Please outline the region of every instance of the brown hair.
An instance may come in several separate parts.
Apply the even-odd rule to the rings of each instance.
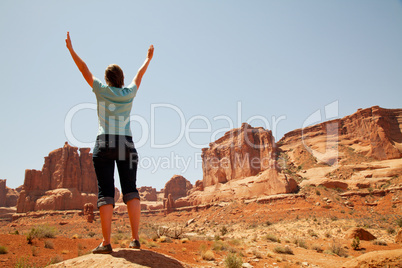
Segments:
[[[108,85],[112,87],[122,88],[124,84],[124,75],[122,69],[116,64],[110,64],[105,71],[105,80],[107,84]]]

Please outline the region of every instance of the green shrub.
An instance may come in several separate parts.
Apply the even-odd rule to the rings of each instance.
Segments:
[[[323,250],[321,246],[317,244],[313,244],[311,247],[311,249],[312,249],[320,253],[324,251]]]
[[[207,250],[203,252],[201,252],[201,255],[202,259],[209,261],[215,260],[215,258],[214,254],[211,250]]]
[[[88,236],[91,237],[95,236],[97,234],[95,232],[91,231],[89,233],[88,231]]]
[[[347,257],[348,255],[345,249],[344,249],[338,244],[334,243],[330,246],[329,251],[332,255],[333,254],[337,255],[341,257]]]
[[[395,233],[395,229],[393,227],[389,227],[387,230],[388,234],[392,235],[393,234]]]
[[[48,240],[45,240],[44,245],[44,247],[50,249],[54,249],[54,245],[52,241]]]
[[[231,253],[229,253],[226,257],[224,261],[224,264],[226,268],[241,268],[243,263],[241,257],[238,256],[238,255]]]
[[[29,233],[27,235],[27,239],[29,244],[32,244],[32,240],[35,238],[53,238],[55,237],[57,233],[57,229],[54,227],[45,224],[43,225],[39,225],[31,229]]]
[[[215,241],[212,246],[212,249],[215,251],[223,251],[228,249],[228,246],[222,241]]]
[[[226,235],[228,232],[228,228],[227,230],[226,226],[222,226],[224,227],[221,227],[220,232],[222,236]]]
[[[291,248],[287,246],[285,247],[280,246],[276,246],[273,250],[274,250],[274,252],[282,254],[286,254],[293,255],[293,252]]]
[[[0,254],[7,254],[8,253],[8,249],[4,246],[0,246]]]
[[[38,247],[34,246],[31,247],[32,255],[33,256],[38,256],[39,255],[39,251]]]
[[[17,261],[15,265],[15,268],[33,268],[36,267],[31,265],[27,262],[29,261],[28,258],[22,257],[18,259],[17,260]]]
[[[351,245],[352,249],[356,250],[359,249],[360,245],[360,241],[359,237],[355,237],[357,238],[354,238]]]
[[[60,255],[56,255],[50,259],[50,264],[55,264],[63,261],[63,257],[60,256]]]
[[[275,235],[271,234],[267,234],[265,237],[265,239],[269,241],[276,242],[280,243],[280,239],[278,239]]]
[[[306,244],[305,240],[299,238],[295,238],[297,239],[293,239],[295,240],[293,241],[295,245],[297,245],[299,247],[307,249],[308,248]]]

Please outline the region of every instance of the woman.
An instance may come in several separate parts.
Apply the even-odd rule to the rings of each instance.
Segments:
[[[105,72],[105,77],[106,85],[92,75],[84,61],[76,54],[72,46],[69,32],[67,32],[66,45],[75,63],[87,82],[92,88],[97,100],[97,109],[99,129],[93,154],[93,161],[98,183],[98,200],[97,205],[100,212],[103,240],[101,244],[91,252],[95,254],[102,253],[112,253],[112,248],[110,243],[111,233],[111,223],[113,214],[114,202],[114,167],[116,162],[118,169],[123,197],[123,201],[126,203],[132,231],[132,240],[129,246],[131,248],[140,248],[138,232],[140,219],[140,199],[138,191],[136,188],[136,175],[138,159],[137,153],[132,140],[132,135],[130,127],[130,114],[133,100],[141,83],[142,78],[146,71],[153,56],[154,49],[152,45],[149,47],[146,59],[131,83],[128,87],[124,87],[124,76],[123,72],[119,66],[115,64],[109,65]]]

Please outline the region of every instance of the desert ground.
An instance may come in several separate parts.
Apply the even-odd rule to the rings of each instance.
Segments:
[[[158,253],[152,256],[157,259],[168,257],[178,261],[183,267],[225,267],[227,258],[238,258],[243,263],[243,267],[341,267],[347,261],[369,252],[384,250],[402,249],[402,244],[395,244],[395,238],[402,225],[401,205],[402,193],[400,189],[385,194],[366,189],[367,195],[342,196],[342,191],[321,186],[317,187],[310,186],[303,188],[298,194],[283,195],[260,202],[255,201],[247,202],[238,201],[228,202],[218,202],[198,211],[177,211],[166,215],[162,212],[142,213],[140,234],[142,246],[141,251],[132,250],[127,253],[132,255],[132,262],[155,268],[140,251]],[[8,252],[0,255],[0,263],[2,267],[44,267],[51,264],[89,254],[101,242],[101,233],[99,215],[95,212],[95,221],[91,223],[87,222],[81,211],[40,211],[32,212],[11,222],[5,221],[1,222],[0,244]],[[127,213],[115,213],[112,224],[113,230],[112,245],[115,250],[127,248],[131,235]],[[377,238],[370,241],[360,240],[359,246],[353,249],[353,240],[347,237],[349,231],[355,227],[362,227]],[[35,237],[29,245],[27,238],[33,227],[52,234],[48,237],[40,238]],[[390,185],[401,185],[401,179],[395,178]]]

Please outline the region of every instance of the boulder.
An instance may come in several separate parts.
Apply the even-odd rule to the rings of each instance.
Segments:
[[[355,227],[348,230],[344,238],[353,239],[357,237],[361,240],[369,241],[374,240],[377,238],[369,232],[362,228],[356,227]]]
[[[341,268],[360,268],[383,267],[393,267],[398,268],[396,267],[402,268],[402,249],[395,249],[393,250],[374,251],[372,252],[366,253],[354,259],[348,261],[343,264]]]
[[[172,196],[173,200],[175,200],[179,198],[187,196],[187,192],[192,188],[192,184],[186,179],[182,176],[180,175],[175,175],[165,184],[164,191],[164,198],[168,198],[170,194]]]
[[[115,248],[111,254],[88,254],[58,263],[46,266],[50,268],[73,267],[77,268],[98,267],[132,268],[155,267],[183,268],[188,267],[172,257],[144,249],[139,250],[126,248]]]

